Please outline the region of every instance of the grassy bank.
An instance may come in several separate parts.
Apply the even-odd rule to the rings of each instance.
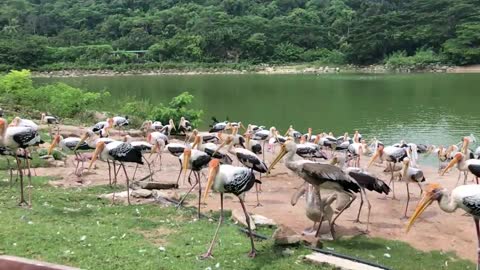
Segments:
[[[309,253],[308,249],[301,247],[290,247],[294,254],[284,255],[285,248],[274,247],[272,240],[257,241],[258,256],[254,259],[247,258],[246,253],[249,249],[249,239],[234,226],[224,225],[221,229],[218,243],[214,251],[214,259],[205,261],[197,259],[207,248],[215,229],[216,222],[203,219],[198,221],[194,220],[194,211],[154,205],[111,206],[108,201],[98,199],[97,195],[113,191],[108,187],[95,187],[80,189],[61,189],[52,187],[47,184],[48,179],[36,177],[34,181],[33,199],[34,203],[33,209],[26,209],[18,207],[15,200],[18,196],[18,185],[10,189],[4,179],[0,184],[0,206],[2,218],[0,222],[0,254],[6,254],[20,256],[80,267],[84,269],[208,269],[289,269],[332,269],[328,267],[319,267],[303,262],[302,256]],[[431,252],[427,253],[416,250],[402,242],[361,237],[325,243],[326,248],[382,264],[395,269],[474,269],[474,265],[449,253]],[[260,233],[269,236],[274,230],[261,228]],[[6,178],[5,174],[0,174],[0,179]]]

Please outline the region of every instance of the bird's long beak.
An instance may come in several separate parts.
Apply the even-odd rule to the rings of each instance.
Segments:
[[[456,164],[460,161],[455,157],[449,162],[449,163],[445,169],[443,170],[441,174],[442,176]]]
[[[379,157],[380,153],[381,152],[377,150],[370,160],[367,166],[367,169],[370,168],[370,167],[375,160]]]
[[[287,154],[286,148],[282,145],[280,153],[278,155],[269,167],[269,168],[266,174],[269,175],[271,170],[272,170],[277,163]]]
[[[84,143],[88,136],[86,132],[81,138],[80,140],[75,147],[73,151],[75,152],[78,148],[80,145]]]
[[[228,143],[230,143],[226,140],[222,142],[217,148],[212,155],[213,156],[215,156],[217,152],[221,151],[219,150],[221,149]]]
[[[218,172],[218,166],[213,166],[211,167],[210,167],[208,176],[207,181],[207,185],[206,185],[203,198],[204,202],[206,202],[207,197],[210,190],[214,182],[216,176]]]
[[[240,125],[240,127],[244,130],[242,131],[246,131],[247,130],[243,124],[242,122]]]
[[[50,146],[48,150],[48,154],[46,155],[51,155],[53,151],[53,150],[57,144],[58,144],[60,140],[60,136],[59,135],[55,135],[55,137]]]
[[[425,211],[427,207],[431,205],[434,200],[433,199],[433,193],[429,192],[425,192],[425,194],[421,201],[419,203],[413,215],[409,220],[407,225],[406,232],[408,233],[417,218]]]
[[[99,154],[102,152],[105,146],[105,143],[103,142],[98,142],[97,145],[93,155],[91,161],[89,165],[88,170],[90,170],[97,159]]]
[[[467,152],[468,147],[469,143],[468,137],[467,139],[465,136],[463,143],[461,151],[464,154],[468,153]]]
[[[183,170],[184,174],[184,178],[186,175],[186,173],[188,169],[189,161],[191,156],[191,152],[184,152],[183,164],[182,165]]]

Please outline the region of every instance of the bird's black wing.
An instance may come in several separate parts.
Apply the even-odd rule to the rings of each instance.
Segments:
[[[193,169],[198,170],[204,167],[210,162],[211,158],[209,155],[199,155],[198,158],[192,161],[192,168],[195,168]]]
[[[475,194],[477,195],[467,196],[462,199],[462,203],[469,209],[469,213],[477,217],[480,217],[480,194]]]
[[[13,135],[13,140],[21,147],[19,148],[24,148],[30,146],[37,145],[43,142],[40,138],[39,141],[35,142],[33,141],[39,136],[38,132],[32,129],[26,129],[21,131],[20,131]]]
[[[129,143],[123,143],[109,151],[109,155],[110,155],[119,161],[129,162],[133,162],[141,164],[143,164],[142,155],[141,151],[137,149],[136,149]]]
[[[360,186],[351,178],[346,174],[339,168],[335,166],[327,164],[315,163],[306,163],[303,165],[302,172],[308,176],[319,180],[323,182],[328,181],[336,183],[342,187],[345,191],[350,192],[355,192],[355,193],[360,191]],[[315,184],[314,182],[310,184]]]
[[[477,177],[480,177],[480,166],[478,165],[469,165],[468,167],[469,171]]]
[[[255,177],[253,173],[249,170],[240,170],[234,174],[233,181],[232,181],[224,185],[225,190],[238,196],[239,195],[250,190],[253,186],[255,183]]]
[[[371,191],[375,191],[381,194],[384,193],[388,195],[390,191],[390,187],[383,181],[367,173],[366,173],[359,171],[352,171],[348,172],[349,176],[356,180],[359,185]]]

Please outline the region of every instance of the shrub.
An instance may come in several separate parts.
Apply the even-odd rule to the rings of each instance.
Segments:
[[[399,51],[395,52],[389,56],[386,60],[386,65],[388,69],[409,69],[418,70],[427,68],[429,66],[439,64],[444,61],[443,57],[439,55],[434,53],[431,49],[420,49],[412,56],[407,56],[407,53],[404,51]]]

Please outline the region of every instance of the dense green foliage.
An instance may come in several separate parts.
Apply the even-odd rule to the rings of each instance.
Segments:
[[[0,3],[0,70],[27,68],[58,69],[64,65],[68,67],[79,67],[155,63],[166,61],[175,62],[200,62],[211,63],[224,62],[273,63],[314,61],[339,64],[349,63],[362,64],[380,63],[388,56],[398,52],[412,57],[420,49],[441,55],[441,62],[455,64],[472,64],[480,62],[480,6],[477,0],[387,0],[383,1],[365,0],[276,0],[272,1],[238,0],[153,1],[149,0],[128,1],[124,0],[92,1],[66,0],[5,0]],[[145,50],[142,52],[131,52],[127,50]]]
[[[80,116],[85,113],[88,109],[92,109],[101,104],[105,98],[109,96],[109,92],[98,92],[100,93],[87,92],[80,89],[69,86],[63,83],[59,83],[38,87],[34,87],[30,73],[28,70],[15,71],[15,70],[5,75],[0,77],[0,103],[4,105],[1,107],[19,111],[24,109],[45,112],[56,115],[62,118]]]

